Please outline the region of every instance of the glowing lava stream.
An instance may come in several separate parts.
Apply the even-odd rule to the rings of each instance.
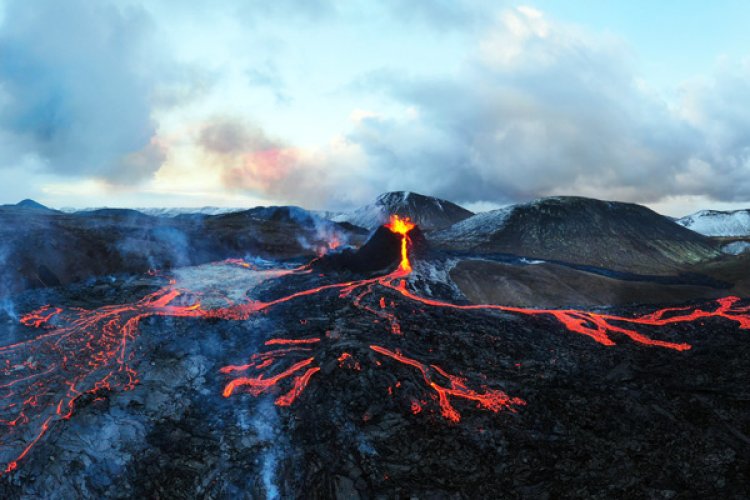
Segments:
[[[577,310],[529,309],[496,305],[462,305],[418,296],[408,289],[405,278],[413,271],[409,258],[410,232],[415,225],[394,215],[386,226],[401,237],[400,262],[396,271],[381,277],[326,285],[296,292],[268,302],[250,300],[237,303],[225,297],[224,306],[202,306],[199,293],[177,287],[173,283],[131,304],[111,305],[92,310],[43,307],[22,317],[21,322],[31,328],[44,328],[50,330],[30,340],[0,347],[0,463],[5,462],[5,473],[12,471],[58,420],[71,418],[81,397],[99,398],[116,389],[131,390],[139,381],[134,367],[134,345],[142,318],[157,316],[242,320],[279,304],[337,289],[341,298],[352,297],[353,305],[389,324],[391,333],[401,335],[402,331],[391,300],[390,304],[381,296],[378,309],[363,304],[363,299],[378,286],[391,290],[410,300],[429,306],[465,310],[495,310],[524,315],[544,315],[554,318],[570,332],[586,335],[602,345],[613,346],[612,334],[624,336],[639,344],[684,351],[691,345],[653,339],[635,329],[642,326],[656,327],[711,318],[723,318],[736,322],[741,329],[750,329],[750,305],[741,307],[737,297],[721,298],[710,308],[690,307],[665,308],[642,316],[628,317]],[[254,354],[246,364],[229,365],[220,369],[220,373],[234,378],[227,383],[222,393],[227,398],[240,391],[256,396],[277,391],[281,384],[289,388],[275,400],[277,405],[290,406],[320,370],[314,350],[327,339],[312,337],[301,339],[270,338],[265,344],[270,350]],[[491,388],[470,389],[465,379],[449,373],[436,365],[423,363],[396,350],[373,344],[370,348],[372,352],[417,371],[438,403],[442,416],[456,423],[461,417],[450,399],[464,399],[493,412],[524,405],[525,401]],[[360,370],[361,364],[345,351],[338,359],[340,368]],[[267,271],[267,279],[311,271],[307,265],[296,269]],[[420,414],[426,401],[412,400],[411,412]],[[221,262],[253,270],[253,266],[239,259]]]

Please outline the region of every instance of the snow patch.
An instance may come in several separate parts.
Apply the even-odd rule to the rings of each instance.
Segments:
[[[739,255],[745,253],[750,252],[750,242],[744,241],[737,241],[728,244],[722,247],[722,252],[732,255]]]
[[[159,217],[175,217],[179,215],[218,215],[246,210],[246,208],[230,207],[222,207],[206,206],[204,207],[156,207],[136,208],[132,209],[147,215]],[[84,208],[62,207],[60,211],[73,214],[80,212],[85,212],[109,208],[111,207],[94,207]]]
[[[677,220],[677,223],[687,228],[704,235],[709,236],[750,236],[750,210],[724,211],[704,210]]]
[[[468,218],[434,234],[433,238],[438,241],[448,241],[465,246],[475,246],[488,242],[491,236],[496,232],[502,229],[515,209],[515,206],[512,206],[488,212],[480,213]]]
[[[466,210],[448,201],[407,191],[398,191],[381,194],[376,200],[374,204],[369,204],[348,213],[334,214],[331,219],[336,222],[346,222],[372,230],[385,223],[390,215],[395,214],[409,217],[424,230],[443,228],[458,220],[471,216],[472,212]]]

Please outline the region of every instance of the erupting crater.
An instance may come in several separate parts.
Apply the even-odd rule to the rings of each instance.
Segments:
[[[104,306],[93,310],[45,306],[24,315],[20,322],[31,329],[44,331],[29,340],[0,347],[2,362],[0,379],[0,455],[6,473],[13,471],[57,421],[72,418],[80,398],[96,398],[108,391],[132,389],[138,382],[136,351],[140,322],[145,318],[156,316],[245,320],[256,314],[299,299],[326,294],[340,300],[346,300],[364,314],[372,315],[377,322],[388,325],[388,339],[373,337],[367,345],[376,363],[400,367],[421,378],[428,398],[409,401],[411,412],[421,414],[434,399],[441,415],[450,422],[460,422],[461,416],[455,405],[457,401],[465,401],[490,412],[514,411],[528,403],[519,397],[485,385],[478,386],[459,374],[450,373],[436,364],[422,361],[392,345],[405,335],[393,301],[399,299],[429,307],[469,311],[502,311],[510,314],[553,318],[568,332],[583,335],[604,346],[613,346],[620,337],[638,344],[677,351],[690,349],[690,344],[657,339],[647,333],[664,326],[720,318],[735,322],[740,329],[750,329],[750,305],[743,305],[738,297],[726,297],[707,305],[666,308],[642,315],[624,316],[569,309],[530,309],[497,305],[457,304],[420,296],[409,287],[408,278],[414,271],[410,256],[415,225],[407,219],[392,216],[385,228],[398,244],[398,259],[386,274],[303,289],[272,300],[251,300],[244,294],[213,296],[206,290],[193,289],[189,281],[173,282],[134,303]],[[218,370],[226,380],[221,395],[227,399],[242,392],[254,396],[274,393],[277,406],[291,406],[321,374],[321,351],[336,341],[328,336],[308,336],[299,338],[270,338],[265,343],[263,349]],[[259,271],[242,260],[219,262],[223,266],[234,266],[254,275],[256,282],[278,279],[284,276],[314,273],[314,264],[292,269],[281,268]],[[364,357],[356,359],[342,348],[336,360],[338,368],[361,371]],[[211,267],[201,271],[211,274]]]

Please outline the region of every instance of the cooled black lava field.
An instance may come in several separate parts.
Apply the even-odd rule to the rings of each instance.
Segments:
[[[0,481],[2,497],[227,498],[247,497],[362,498],[408,496],[422,498],[544,498],[575,497],[686,498],[696,496],[742,498],[750,489],[750,301],[730,296],[659,308],[653,305],[550,309],[470,303],[447,276],[452,256],[430,249],[429,240],[414,226],[395,217],[360,248],[306,262],[226,260],[141,275],[120,275],[62,287],[29,290],[16,295],[17,320],[6,312],[3,324],[0,448],[4,472]]]

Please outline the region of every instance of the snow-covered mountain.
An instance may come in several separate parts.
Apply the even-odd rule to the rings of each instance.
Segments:
[[[373,229],[386,222],[389,216],[394,214],[404,217],[408,217],[423,229],[428,230],[444,228],[474,215],[471,211],[465,209],[451,202],[437,198],[404,191],[383,193],[376,199],[375,203],[364,206],[351,212],[332,216],[332,220],[339,222],[346,222],[369,229]]]
[[[677,220],[677,223],[694,231],[707,236],[750,236],[750,208],[745,210],[727,211],[703,210]]]
[[[172,217],[179,215],[189,214],[212,215],[216,215],[236,212],[244,210],[246,208],[232,207],[226,207],[204,206],[206,207],[192,208],[188,207],[180,208],[137,208],[135,209],[149,215],[155,216]]]
[[[136,208],[132,209],[144,214],[159,217],[174,217],[180,215],[216,215],[237,212],[247,209],[246,208],[206,206],[204,207],[156,207]],[[105,207],[78,208],[64,207],[59,210],[67,213],[90,212],[100,210]]]

